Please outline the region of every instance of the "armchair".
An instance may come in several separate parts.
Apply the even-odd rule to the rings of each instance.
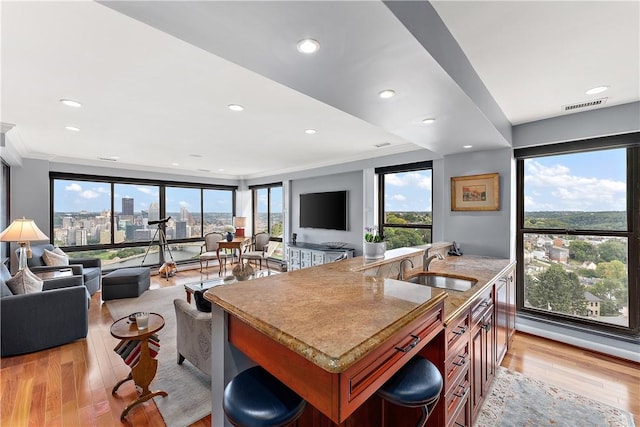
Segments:
[[[226,272],[226,259],[233,256],[225,252],[221,252],[218,254],[218,250],[219,246],[218,242],[224,239],[223,233],[211,232],[204,235],[204,242],[201,247],[199,258],[201,273],[203,270],[203,261],[207,263],[205,268],[208,268],[208,264],[209,260],[218,260],[218,255],[220,262],[224,262],[224,267]]]
[[[265,232],[260,232],[254,236],[251,249],[243,253],[243,259],[258,261],[260,270],[262,267],[262,261],[264,260],[269,271],[268,258],[272,255],[278,243],[270,241],[270,234]]]
[[[78,265],[82,267],[81,275],[83,276],[85,285],[91,296],[101,288],[101,278],[102,274],[101,267],[101,260],[97,258],[69,258],[69,265]],[[47,266],[43,258],[45,249],[52,251],[55,247],[50,244],[41,244],[39,245],[31,245],[32,257],[27,259],[27,264],[30,270],[35,273],[45,271],[59,270],[62,267],[56,266]],[[74,275],[77,274],[74,269]],[[68,268],[66,265],[64,268]]]
[[[211,377],[211,322],[212,316],[210,312],[203,312],[199,311],[184,299],[174,299],[177,333],[176,332],[177,348],[177,363],[182,364],[185,358],[201,371]]]
[[[88,332],[88,311],[90,296],[83,282],[82,276],[73,276],[44,280],[42,292],[14,295],[5,282],[11,278],[11,274],[4,264],[0,264],[0,353],[2,357],[32,352],[68,343],[86,337]]]

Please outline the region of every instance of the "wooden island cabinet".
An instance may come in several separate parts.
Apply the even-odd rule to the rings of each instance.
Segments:
[[[443,374],[444,386],[440,401],[428,422],[429,426],[472,426],[474,410],[481,405],[498,362],[495,331],[496,315],[496,287],[502,277],[507,277],[513,265],[508,261],[466,256],[432,262],[432,271],[456,270],[455,274],[469,276],[473,270],[478,282],[469,292],[455,293],[398,280],[394,277],[371,276],[363,272],[379,264],[400,261],[389,257],[378,263],[366,262],[360,257],[210,289],[204,296],[213,303],[212,321],[212,424],[216,426],[229,425],[223,415],[221,403],[224,386],[239,372],[255,364],[259,364],[304,398],[309,405],[295,426],[337,426],[398,427],[415,425],[420,415],[420,409],[395,406],[377,397],[376,391],[411,358],[420,355],[432,361]],[[505,306],[506,320],[503,324],[509,329],[511,311]],[[510,340],[508,331],[500,337]],[[506,297],[507,305],[510,297],[507,289]]]

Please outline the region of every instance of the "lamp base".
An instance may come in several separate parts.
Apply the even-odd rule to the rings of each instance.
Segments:
[[[240,237],[244,237],[245,235],[245,229],[243,228],[236,228],[235,236]]]

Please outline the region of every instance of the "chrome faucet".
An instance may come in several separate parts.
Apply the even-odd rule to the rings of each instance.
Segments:
[[[411,268],[415,268],[414,267],[413,261],[409,258],[405,258],[400,261],[399,270],[398,280],[404,280],[404,273],[405,273],[404,265],[407,261],[410,264]]]
[[[438,252],[437,252],[430,256],[428,256],[428,252],[429,250],[428,249],[424,251],[423,258],[423,271],[428,271],[430,263],[435,259],[444,260],[444,257]]]

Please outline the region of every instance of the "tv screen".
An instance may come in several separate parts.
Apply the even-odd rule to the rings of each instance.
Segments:
[[[300,228],[313,228],[343,230],[347,230],[347,191],[335,191],[333,192],[309,193],[300,195]]]

